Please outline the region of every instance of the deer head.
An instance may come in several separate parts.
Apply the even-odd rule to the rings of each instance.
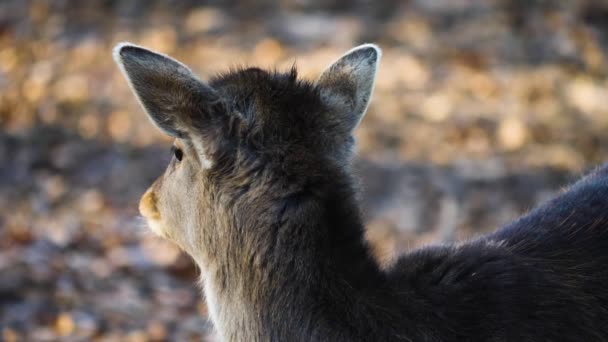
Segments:
[[[240,216],[233,204],[249,192],[259,196],[270,189],[258,189],[263,185],[273,188],[278,186],[295,191],[310,179],[320,175],[325,168],[347,165],[352,153],[352,132],[361,120],[368,106],[373,88],[380,52],[376,46],[368,44],[352,49],[330,66],[315,83],[298,80],[295,68],[287,73],[271,73],[255,68],[244,69],[215,77],[208,83],[201,80],[185,65],[169,57],[129,43],[123,43],[114,48],[114,58],[151,122],[164,133],[175,138],[173,149],[174,156],[164,174],[156,180],[141,199],[140,210],[154,232],[173,241],[194,256],[209,254],[209,250],[229,242],[224,240],[234,235],[224,223],[226,215]]]

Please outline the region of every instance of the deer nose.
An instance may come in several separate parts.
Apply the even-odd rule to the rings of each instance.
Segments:
[[[145,218],[155,220],[160,220],[160,214],[157,208],[157,198],[152,188],[149,188],[142,197],[139,204],[139,211]]]

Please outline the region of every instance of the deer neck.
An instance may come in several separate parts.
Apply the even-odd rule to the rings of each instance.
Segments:
[[[331,322],[344,319],[345,315],[355,313],[371,317],[366,310],[378,306],[375,300],[384,286],[382,273],[370,255],[368,248],[363,239],[363,228],[356,206],[350,196],[336,194],[320,206],[316,203],[300,203],[300,198],[276,208],[276,220],[268,220],[266,216],[255,213],[246,216],[253,218],[238,225],[239,220],[233,220],[235,226],[229,228],[244,232],[258,230],[257,234],[249,236],[245,233],[241,237],[244,247],[237,251],[225,250],[225,258],[218,258],[217,262],[201,266],[205,293],[210,315],[222,339],[228,341],[291,340],[296,336],[305,340],[327,337],[322,335],[335,330],[335,326],[325,326]],[[264,229],[269,233],[264,238],[260,239],[259,229]]]

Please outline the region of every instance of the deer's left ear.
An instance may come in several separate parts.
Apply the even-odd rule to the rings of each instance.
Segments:
[[[185,138],[195,131],[193,127],[208,127],[221,116],[217,109],[221,107],[221,100],[218,94],[209,86],[197,78],[188,67],[174,59],[130,43],[121,43],[114,48],[114,58],[151,121],[162,131],[171,136],[179,138]]]
[[[326,69],[319,78],[317,82],[323,100],[334,112],[336,124],[349,133],[356,128],[366,112],[373,90],[379,61],[382,53],[378,46],[371,44],[364,44],[349,51]]]

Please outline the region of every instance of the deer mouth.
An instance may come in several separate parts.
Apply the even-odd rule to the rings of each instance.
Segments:
[[[165,236],[164,231],[162,228],[161,217],[159,212],[157,208],[157,198],[155,194],[152,189],[148,189],[141,199],[139,205],[139,210],[141,214],[146,220],[149,227],[153,232],[160,236]]]

